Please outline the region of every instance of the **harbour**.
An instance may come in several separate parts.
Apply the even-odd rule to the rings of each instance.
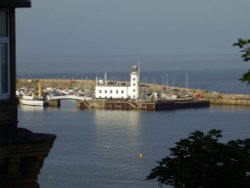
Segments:
[[[38,93],[38,81],[42,86],[45,95],[55,99],[59,96],[60,100],[53,100],[55,105],[50,104],[48,108],[20,105],[19,114],[20,126],[28,127],[32,130],[41,132],[48,131],[59,134],[55,149],[47,160],[39,179],[43,187],[51,188],[56,186],[78,188],[79,186],[100,188],[131,187],[157,187],[157,182],[145,180],[150,170],[156,165],[156,161],[165,156],[168,148],[172,147],[177,140],[186,136],[194,130],[207,131],[213,128],[223,130],[223,141],[236,138],[247,138],[249,134],[248,122],[249,108],[248,102],[250,98],[248,94],[233,94],[218,92],[216,90],[196,89],[144,82],[140,83],[140,91],[152,95],[143,95],[143,100],[119,99],[104,99],[94,98],[96,79],[51,79],[42,78],[38,79],[17,79],[17,88],[25,88]],[[196,100],[209,102],[209,107],[193,106]],[[213,85],[216,89],[217,84],[224,83],[219,80]],[[158,109],[154,110],[154,105],[158,105]],[[97,177],[102,181],[96,181]],[[71,153],[70,157],[66,153]]]
[[[82,186],[99,188],[132,187],[157,187],[157,181],[144,181],[151,169],[156,165],[156,161],[165,156],[168,148],[172,147],[177,140],[186,136],[194,130],[207,131],[213,128],[223,130],[223,141],[238,138],[247,138],[249,134],[248,120],[250,95],[217,92],[213,89],[209,90],[170,86],[165,84],[145,83],[140,84],[141,91],[152,94],[143,96],[148,101],[121,99],[95,99],[94,94],[96,81],[88,79],[38,79],[17,79],[17,89],[23,88],[38,93],[38,81],[42,86],[44,94],[56,100],[51,100],[48,108],[23,105],[19,105],[19,125],[35,131],[43,132],[48,131],[59,134],[55,149],[51,153],[44,167],[39,180],[42,187],[52,188],[57,186],[77,188]],[[204,101],[209,102],[209,107],[196,106],[195,101]],[[212,85],[215,89],[220,83],[227,84],[219,79]],[[173,100],[165,99],[172,95]],[[240,89],[233,93],[241,93]],[[55,99],[59,94],[60,99]],[[221,89],[229,89],[225,86]],[[165,97],[164,101],[160,97]],[[157,110],[154,105],[158,105]],[[101,181],[96,181],[97,177]]]
[[[186,2],[164,1],[158,3],[147,1],[77,1],[73,3],[63,1],[0,0],[0,142],[0,188],[77,188],[81,187],[96,188],[145,188],[162,187],[171,188],[180,185],[191,187],[202,187],[208,184],[212,187],[247,187],[250,182],[250,168],[245,159],[249,159],[247,144],[250,132],[249,123],[250,101],[249,85],[250,39],[244,39],[249,26],[244,21],[248,16],[248,4],[244,2]],[[181,160],[165,165],[178,174],[171,175],[168,170],[159,170],[160,175],[168,176],[150,181],[146,178],[163,157],[167,157],[162,161],[167,161],[176,155]],[[202,132],[216,133],[204,137]],[[31,12],[23,11],[23,8],[32,8]],[[194,131],[198,132],[197,137],[191,135]],[[237,153],[237,148],[247,151]],[[190,142],[183,139],[189,135]],[[204,138],[205,142],[201,141],[195,142],[200,138]],[[217,150],[217,137],[220,142]],[[197,154],[192,152],[199,148]],[[195,170],[202,173],[193,174]],[[242,65],[241,60],[248,62]],[[190,170],[194,163],[195,169]],[[229,146],[224,149],[224,143]],[[183,174],[179,169],[185,170]],[[242,183],[237,183],[238,178]],[[226,182],[228,186],[222,186]]]
[[[46,93],[47,100],[45,106],[56,107],[61,107],[61,100],[72,100],[76,101],[76,107],[82,109],[100,109],[113,110],[117,109],[124,110],[145,110],[147,111],[170,110],[186,108],[192,108],[207,107],[210,105],[222,105],[245,106],[250,106],[250,95],[244,94],[229,94],[199,89],[190,89],[178,87],[168,86],[157,84],[150,84],[142,83],[140,86],[140,90],[145,92],[146,87],[146,92],[152,94],[143,100],[114,99],[97,99],[94,97],[95,85],[95,80],[74,80],[52,79],[17,79],[17,90],[26,89],[24,90],[34,92],[38,91],[38,82],[40,82],[43,88],[43,92]],[[166,100],[166,94],[168,93],[172,96],[175,95],[179,97],[174,100],[170,99]],[[164,95],[165,99],[158,97],[156,100],[155,96],[161,96]]]
[[[187,90],[183,95],[183,91],[174,89],[175,94],[182,93],[182,97],[178,98],[163,99],[162,97],[157,97],[164,92],[166,93],[164,86],[161,91],[155,86],[146,85],[148,89],[147,93],[152,93],[147,98],[135,100],[136,99],[111,99],[113,98],[105,99],[98,99],[94,97],[93,92],[93,87],[94,81],[84,81],[92,84],[87,85],[88,89],[80,88],[82,87],[70,89],[75,86],[68,83],[74,83],[80,85],[77,80],[70,81],[56,80],[51,81],[51,84],[49,85],[50,80],[19,80],[17,86],[18,86],[17,91],[25,90],[26,93],[34,93],[40,90],[36,84],[38,83],[42,85],[46,83],[47,88],[43,89],[44,97],[44,106],[57,107],[61,107],[61,100],[72,100],[76,101],[76,107],[82,109],[94,109],[117,110],[138,110],[153,111],[172,110],[186,108],[193,108],[208,107],[210,104],[208,100],[200,98],[195,98],[187,95]],[[38,102],[33,100],[35,106]],[[168,90],[171,92],[172,88]],[[145,85],[141,86],[145,88]],[[36,94],[39,95],[39,93]]]

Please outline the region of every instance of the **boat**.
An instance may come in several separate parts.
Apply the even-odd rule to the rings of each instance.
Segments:
[[[38,96],[36,96],[33,92],[32,95],[28,95],[26,94],[22,95],[19,99],[19,103],[23,105],[34,106],[38,106],[42,107],[46,105],[45,101],[42,94],[42,87],[40,82],[38,82]]]
[[[45,102],[42,97],[26,96],[25,95],[20,98],[19,99],[20,104],[24,105],[35,106],[45,106]]]

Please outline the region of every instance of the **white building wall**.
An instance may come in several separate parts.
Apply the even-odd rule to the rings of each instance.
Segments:
[[[133,66],[131,70],[130,77],[130,86],[108,86],[107,83],[107,79],[105,75],[105,83],[101,83],[105,85],[99,85],[101,84],[97,81],[96,80],[95,97],[98,98],[110,98],[117,99],[121,98],[128,99],[128,98],[136,100],[139,99],[139,92],[140,72],[139,67],[135,66]]]
[[[124,86],[125,87],[121,86],[96,86],[95,91],[95,97],[98,98],[114,98],[112,99],[119,98],[117,99],[122,98],[127,99],[129,97],[128,92],[128,87]]]

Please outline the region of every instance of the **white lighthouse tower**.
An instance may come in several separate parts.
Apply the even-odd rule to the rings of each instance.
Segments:
[[[138,66],[134,65],[133,67],[132,65],[130,76],[130,80],[129,95],[130,99],[134,99],[135,100],[139,99],[139,84],[140,80],[139,80],[140,78],[139,77],[140,71]]]

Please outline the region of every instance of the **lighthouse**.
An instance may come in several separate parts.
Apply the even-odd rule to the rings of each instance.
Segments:
[[[107,80],[107,74],[105,74],[104,79],[104,81],[98,79],[98,75],[96,78],[95,97],[98,99],[130,99],[135,100],[139,99],[139,83],[140,71],[139,67],[134,65],[133,67],[132,65],[130,76],[130,82],[129,84],[125,83],[113,82],[109,83]]]
[[[134,99],[135,100],[139,99],[139,75],[140,71],[138,66],[134,65],[133,67],[132,65],[130,76],[130,80],[129,95],[130,99]]]

